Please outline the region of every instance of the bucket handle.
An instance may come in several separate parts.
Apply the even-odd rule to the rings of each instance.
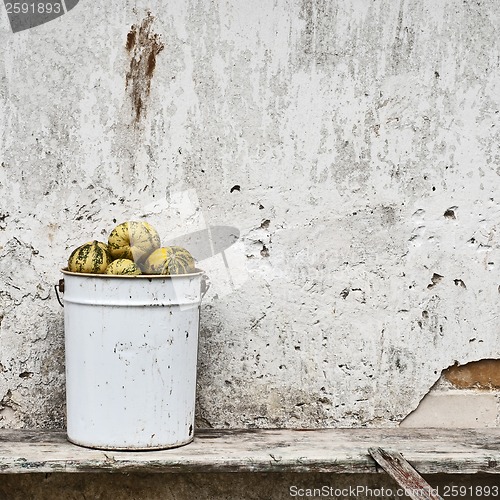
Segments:
[[[210,287],[210,283],[207,275],[205,274],[202,275],[201,284],[201,299],[203,299],[208,291]]]
[[[57,299],[59,303],[63,308],[64,306],[64,305],[60,298],[59,293],[64,293],[64,279],[60,279],[58,283],[59,284],[54,285],[54,287],[56,294]]]

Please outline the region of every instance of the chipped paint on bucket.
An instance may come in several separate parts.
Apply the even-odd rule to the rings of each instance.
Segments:
[[[199,319],[202,271],[190,275],[167,276],[116,276],[73,273],[64,270],[64,304],[66,367],[67,439],[76,444],[94,448],[123,450],[162,449],[185,445],[193,439]]]

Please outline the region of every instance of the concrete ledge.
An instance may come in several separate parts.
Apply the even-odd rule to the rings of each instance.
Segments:
[[[500,474],[500,429],[360,429],[278,430],[197,430],[193,443],[176,449],[157,451],[103,451],[84,448],[69,443],[63,431],[0,430],[0,473],[103,472],[317,472],[343,473],[376,473],[381,471],[368,453],[368,448],[381,446],[388,450],[399,451],[422,474],[472,474],[480,472]]]

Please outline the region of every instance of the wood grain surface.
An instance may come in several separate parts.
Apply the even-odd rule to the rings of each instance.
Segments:
[[[0,430],[0,473],[61,472],[234,472],[238,471],[255,472],[322,472],[345,473],[376,473],[382,471],[368,452],[369,448],[382,448],[402,453],[407,461],[422,474],[446,473],[459,474],[470,474],[481,472],[500,474],[500,429],[343,429],[293,430],[289,429],[229,430],[198,430],[192,443],[175,449],[156,451],[125,451],[97,450],[80,447],[67,442],[65,431],[19,430]]]

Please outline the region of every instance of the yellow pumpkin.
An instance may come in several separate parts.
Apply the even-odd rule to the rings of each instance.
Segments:
[[[80,246],[73,250],[68,260],[68,270],[72,272],[98,274],[105,273],[106,269],[111,261],[111,258],[108,251],[108,247],[105,243],[94,240]]]
[[[116,259],[107,266],[106,270],[106,274],[117,275],[137,275],[142,274],[140,269],[132,260],[128,259]]]
[[[194,259],[186,249],[178,246],[170,246],[168,247],[162,247],[152,252],[143,265],[144,274],[160,274],[167,275],[188,274],[195,271],[195,263]]]
[[[161,246],[159,234],[148,222],[142,221],[127,221],[115,227],[108,237],[108,245],[110,254],[113,259],[128,259],[138,264],[142,262],[155,250]]]

